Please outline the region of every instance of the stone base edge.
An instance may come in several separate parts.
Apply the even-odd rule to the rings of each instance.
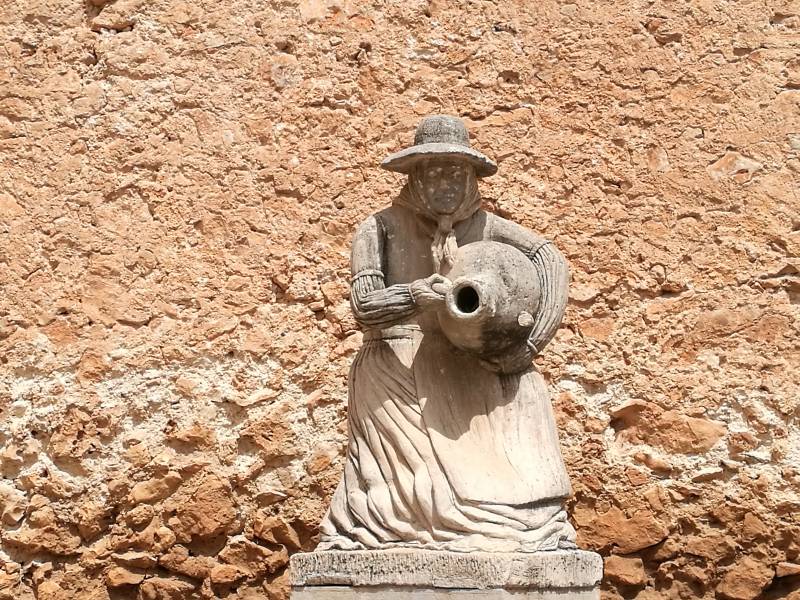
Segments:
[[[603,561],[599,554],[580,550],[563,550],[533,553],[463,553],[409,549],[393,550],[329,551],[296,554],[291,557],[290,569],[292,584],[295,588],[309,588],[313,586],[341,587],[366,587],[439,589],[484,590],[495,588],[505,591],[517,589],[528,590],[594,589],[602,579]]]
[[[589,588],[568,588],[535,590],[475,589],[453,589],[392,586],[351,587],[346,586],[303,586],[292,588],[291,600],[600,600],[599,587]]]

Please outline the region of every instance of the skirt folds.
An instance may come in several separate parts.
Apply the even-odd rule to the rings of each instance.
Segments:
[[[575,531],[569,523],[560,498],[513,505],[475,501],[459,497],[438,457],[424,418],[425,411],[419,397],[414,365],[423,333],[414,326],[396,326],[367,334],[350,372],[348,414],[350,436],[344,473],[322,525],[319,549],[373,549],[411,547],[456,551],[532,552],[574,547]],[[426,402],[436,402],[437,398],[426,398]]]

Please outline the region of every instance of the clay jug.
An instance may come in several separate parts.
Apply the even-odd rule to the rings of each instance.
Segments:
[[[536,271],[529,258],[517,249],[507,244],[489,241],[481,241],[459,247],[452,269],[445,275],[454,283],[445,300],[445,307],[439,311],[438,318],[442,330],[451,343],[458,348],[482,357],[494,357],[502,354],[515,344],[525,343],[534,325],[533,317],[536,313],[540,300],[540,291]]]

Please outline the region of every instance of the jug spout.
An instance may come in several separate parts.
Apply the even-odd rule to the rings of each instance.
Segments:
[[[453,284],[445,299],[445,306],[439,311],[439,321],[443,331],[451,343],[458,348],[486,357],[496,356],[507,350],[515,343],[524,343],[534,324],[532,315],[536,313],[540,297],[536,275],[530,260],[516,248],[503,243],[482,241],[460,247],[449,275]]]

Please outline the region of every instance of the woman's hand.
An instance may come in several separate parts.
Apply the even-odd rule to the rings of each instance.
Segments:
[[[419,279],[412,282],[409,286],[414,302],[423,309],[437,308],[444,304],[445,297],[452,285],[449,279],[439,274],[434,274],[424,279]]]

